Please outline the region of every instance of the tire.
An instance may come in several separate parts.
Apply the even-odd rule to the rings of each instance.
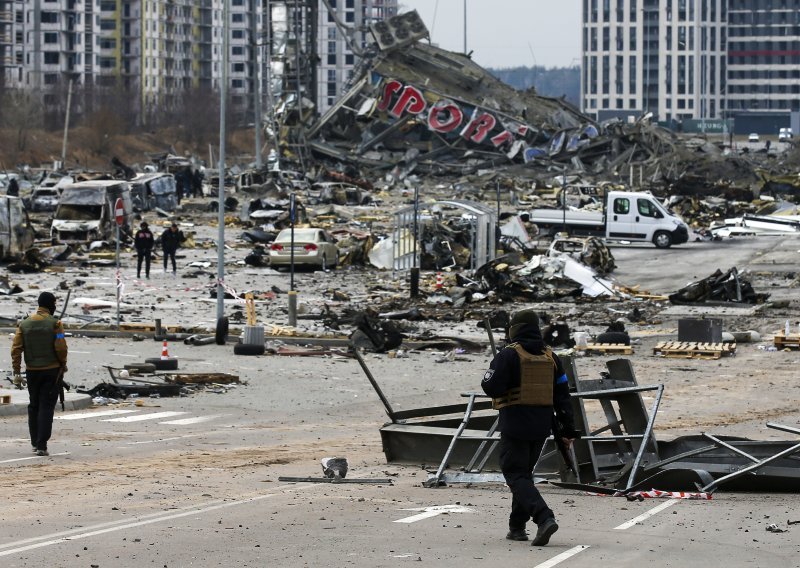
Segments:
[[[155,366],[155,370],[160,370],[164,371],[169,370],[178,370],[178,358],[171,358],[163,360],[159,358],[149,358],[144,361]]]
[[[239,355],[263,355],[265,352],[265,345],[254,345],[238,343],[234,345],[234,354]]]
[[[135,363],[133,364],[125,364],[124,367],[125,370],[146,374],[155,372],[156,368],[155,364],[147,363]]]
[[[225,345],[229,330],[229,321],[227,317],[222,317],[217,320],[215,332],[215,339],[217,345]]]
[[[664,249],[669,248],[672,244],[672,237],[670,233],[666,231],[657,231],[653,237],[653,242],[656,247]]]

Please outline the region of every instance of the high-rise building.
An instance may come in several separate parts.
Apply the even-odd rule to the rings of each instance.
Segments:
[[[354,70],[358,58],[348,44],[348,40],[337,26],[333,14],[328,12],[322,0],[318,0],[320,9],[318,44],[319,63],[317,75],[318,92],[317,97],[318,108],[322,114],[332,106],[344,89]],[[340,21],[346,26],[354,30],[350,40],[357,49],[363,49],[371,41],[369,29],[369,24],[397,15],[398,11],[398,0],[328,0]]]
[[[20,83],[23,64],[23,33],[22,28],[24,12],[22,0],[0,0],[0,85]]]
[[[658,120],[673,120],[713,118],[722,116],[726,78],[726,38],[727,0],[583,0],[583,53],[581,86],[583,110],[600,118],[631,116],[650,111]]]
[[[746,110],[764,112],[779,112],[800,111],[800,0],[728,0],[728,77],[726,99],[731,112]]]

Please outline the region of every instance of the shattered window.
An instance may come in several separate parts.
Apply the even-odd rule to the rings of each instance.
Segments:
[[[102,211],[102,206],[98,205],[95,206],[83,205],[60,204],[55,218],[60,220],[75,221],[88,221],[100,219]]]
[[[615,214],[628,214],[630,211],[630,200],[627,198],[615,198],[614,203],[613,210]]]

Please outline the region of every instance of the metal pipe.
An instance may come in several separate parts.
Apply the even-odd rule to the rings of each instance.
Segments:
[[[225,187],[225,177],[226,103],[227,95],[229,35],[229,0],[223,0],[223,17],[222,74],[220,88],[220,145],[219,168],[218,206],[217,275],[217,319],[224,317],[224,291],[223,287],[224,275],[224,236],[225,232],[224,215]]]
[[[116,223],[116,233],[115,244],[116,250],[115,254],[116,262],[115,285],[116,295],[116,327],[118,331],[120,327],[120,285],[121,281],[120,272],[120,262],[119,258],[120,252],[120,227],[119,223]],[[116,216],[116,209],[115,214]]]
[[[757,463],[717,479],[703,487],[701,490],[705,492],[714,490],[720,485],[744,474],[757,470],[770,463],[779,459],[787,456],[800,450],[800,444],[797,444],[781,452],[765,459]]]
[[[354,354],[366,376],[379,397],[392,423],[396,422],[395,417],[395,413],[388,400],[380,388],[376,380],[367,366],[361,354],[357,348],[353,346]]]
[[[73,79],[70,79],[68,89],[67,103],[63,137],[61,156],[61,169],[66,170],[65,164],[67,147],[69,123],[70,119],[71,101],[72,97]]]
[[[733,452],[742,456],[751,461],[755,463],[759,463],[759,460],[753,456],[723,441],[710,434],[703,432],[702,436],[708,439],[716,444]]]
[[[777,423],[767,422],[766,425],[769,429],[770,428],[791,433],[800,434],[800,429],[787,426],[778,424]]]
[[[647,425],[643,434],[642,442],[638,451],[631,470],[626,487],[626,490],[631,488],[634,482],[636,474],[639,468],[643,454],[651,436],[656,416],[664,390],[664,385],[659,385],[657,394],[651,410]],[[655,447],[655,438],[653,442]]]
[[[459,426],[452,438],[448,447],[435,475],[423,484],[427,487],[436,487],[438,486],[445,468],[452,452],[457,442],[467,425],[470,419],[476,395],[472,392],[469,396],[465,413]],[[469,438],[472,439],[484,439],[482,437]]]

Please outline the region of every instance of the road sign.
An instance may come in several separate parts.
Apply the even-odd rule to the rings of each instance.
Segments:
[[[122,198],[117,198],[114,207],[114,213],[117,226],[122,226],[124,221],[124,206]]]

